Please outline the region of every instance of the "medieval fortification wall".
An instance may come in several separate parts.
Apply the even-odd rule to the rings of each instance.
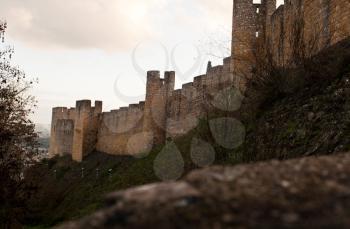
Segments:
[[[196,126],[200,117],[204,115],[208,100],[224,89],[233,86],[244,92],[246,79],[250,77],[253,69],[258,41],[267,41],[271,46],[271,51],[276,62],[280,65],[288,64],[292,56],[292,47],[296,24],[302,22],[303,26],[302,40],[307,43],[317,37],[317,52],[350,36],[350,0],[286,0],[285,4],[276,9],[276,0],[264,0],[259,4],[255,4],[250,0],[234,0],[233,9],[232,40],[231,57],[225,58],[222,65],[212,67],[209,62],[206,74],[194,78],[193,82],[184,84],[181,89],[174,90],[175,80],[175,72],[165,72],[162,78],[159,71],[149,71],[147,75],[146,96],[145,101],[108,112],[102,112],[102,102],[96,100],[94,108],[89,100],[77,101],[75,108],[53,108],[50,147],[51,156],[58,155],[71,154],[73,159],[81,162],[85,156],[94,150],[116,155],[134,155],[147,151],[157,144],[163,144],[169,137],[174,138],[183,135]]]

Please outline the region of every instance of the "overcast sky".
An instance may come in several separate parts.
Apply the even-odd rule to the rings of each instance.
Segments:
[[[209,59],[213,60],[215,64],[220,64],[220,60],[206,54],[211,52],[217,56],[227,56],[231,30],[232,0],[1,0],[0,19],[4,19],[8,22],[7,38],[6,43],[14,46],[16,53],[13,61],[30,76],[38,78],[40,83],[31,92],[37,97],[39,107],[33,118],[35,122],[48,124],[51,120],[51,110],[53,106],[75,106],[75,100],[83,99],[100,100],[104,101],[104,111],[114,109],[144,99],[146,70],[177,70],[176,86],[180,88],[182,83],[189,82],[196,76],[204,72]],[[211,42],[220,43],[219,47]]]

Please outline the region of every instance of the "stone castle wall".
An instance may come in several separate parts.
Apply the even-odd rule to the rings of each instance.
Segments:
[[[139,103],[108,112],[102,112],[102,103],[98,101],[95,102],[95,107],[91,107],[91,101],[87,100],[77,101],[76,108],[53,108],[53,126],[52,138],[50,148],[50,154],[55,155],[72,154],[72,158],[77,161],[82,161],[84,157],[94,150],[115,155],[135,155],[150,150],[155,144],[164,144],[167,138],[175,138],[185,134],[196,126],[199,119],[205,111],[204,105],[207,101],[208,95],[215,96],[219,91],[228,86],[232,85],[233,77],[230,73],[230,58],[226,58],[223,65],[213,67],[209,66],[206,74],[195,77],[193,82],[182,85],[181,89],[174,90],[175,80],[175,72],[165,72],[162,79],[159,71],[148,71],[147,78],[146,100]]]
[[[236,80],[236,84],[241,90],[245,90],[245,84],[252,75],[251,73],[256,61],[257,46],[261,40],[269,44],[273,57],[277,64],[281,66],[291,66],[295,57],[292,50],[297,50],[295,45],[297,41],[305,46],[303,49],[310,55],[315,55],[320,51],[350,36],[350,0],[285,0],[285,4],[276,9],[276,0],[262,0],[262,4],[255,4],[249,0],[234,0],[232,34],[232,59],[231,70],[235,76]],[[295,28],[301,28],[300,32]]]
[[[310,51],[312,55],[315,54],[324,48],[334,44],[350,36],[350,1],[346,0],[286,0],[284,5],[281,5],[271,17],[271,39],[275,59],[281,65],[290,64],[293,54],[292,55],[293,45],[297,40],[294,36],[298,34],[302,34],[302,39],[306,45],[306,51]],[[297,33],[296,27],[299,23],[303,23],[303,33]]]
[[[209,99],[213,97],[226,87],[230,87],[233,83],[233,76],[230,71],[230,58],[225,58],[223,65],[213,67],[209,64],[205,75],[195,77],[193,82],[182,85],[182,88],[174,91],[169,98],[167,107],[166,132],[167,137],[175,138],[185,134],[196,126],[200,117],[207,111]]]
[[[136,134],[143,132],[143,126],[144,102],[140,102],[139,104],[133,104],[128,107],[123,107],[118,110],[114,110],[110,112],[103,112],[100,118],[100,123],[98,131],[96,150],[107,153],[114,154],[127,155],[133,153],[131,149],[128,149],[128,145],[132,146],[131,138]]]
[[[194,78],[193,82],[182,85],[181,89],[174,90],[175,80],[175,72],[165,72],[162,79],[159,71],[149,71],[147,75],[146,96],[145,101],[115,110],[102,113],[102,102],[97,101],[94,108],[89,100],[78,101],[75,108],[54,108],[52,118],[50,154],[55,155],[72,154],[73,160],[82,161],[85,156],[94,150],[116,155],[135,155],[149,150],[155,145],[165,143],[167,138],[175,138],[185,134],[197,125],[199,118],[203,117],[206,113],[216,95],[227,88],[233,86],[244,92],[246,82],[252,75],[256,62],[257,45],[262,41],[271,44],[271,51],[274,59],[280,65],[287,65],[292,57],[292,41],[295,34],[295,23],[303,22],[302,40],[306,43],[316,37],[317,45],[315,53],[350,36],[350,0],[286,0],[285,4],[276,9],[276,0],[263,0],[261,4],[254,4],[252,0],[234,0],[233,7],[233,16],[231,57],[225,58],[222,65],[212,67],[209,62],[206,74]]]

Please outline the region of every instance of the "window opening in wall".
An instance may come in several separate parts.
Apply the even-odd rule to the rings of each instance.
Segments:
[[[259,14],[260,10],[260,8],[257,8],[256,13]]]
[[[256,37],[259,37],[259,32],[257,30],[256,35]]]

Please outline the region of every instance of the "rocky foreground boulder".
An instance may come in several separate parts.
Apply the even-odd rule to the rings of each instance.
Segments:
[[[105,208],[94,214],[76,222],[71,222],[58,227],[59,229],[118,228],[350,228],[350,153],[330,156],[311,157],[286,161],[274,161],[231,167],[212,167],[193,172],[180,181],[147,185],[112,194],[107,197]]]

